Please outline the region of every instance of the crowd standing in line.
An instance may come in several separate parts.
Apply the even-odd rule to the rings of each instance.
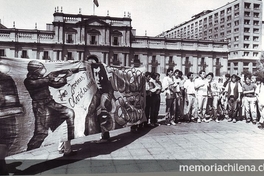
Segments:
[[[224,81],[220,78],[215,78],[213,72],[206,73],[203,69],[196,75],[192,72],[187,73],[185,78],[180,70],[176,69],[175,72],[172,68],[168,68],[165,76],[160,82],[160,74],[154,73],[146,72],[146,105],[145,112],[147,119],[144,125],[154,127],[160,125],[158,122],[158,117],[160,106],[160,94],[164,92],[166,106],[165,125],[175,125],[184,122],[194,122],[199,123],[203,122],[208,123],[211,121],[219,122],[224,120],[235,123],[239,121],[245,120],[246,123],[258,124],[258,128],[264,128],[264,78],[254,75],[249,72],[240,77],[236,74],[225,74],[225,80]]]

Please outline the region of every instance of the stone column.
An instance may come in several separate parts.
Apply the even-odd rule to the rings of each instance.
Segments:
[[[139,59],[141,63],[141,66],[147,67],[145,68],[148,69],[148,56],[143,54],[139,54]]]
[[[197,56],[192,56],[192,66],[193,64],[192,69],[193,74],[194,73],[198,73],[199,72],[198,69],[198,60]]]
[[[239,61],[238,63],[238,67],[236,75],[237,74],[241,74],[243,71],[243,62]]]
[[[230,75],[233,74],[234,65],[233,62],[230,62],[230,72],[229,70],[230,74],[229,72]]]
[[[213,58],[209,57],[205,57],[205,61],[208,66],[206,68],[205,72],[208,73],[213,71]]]
[[[108,65],[109,65],[109,62],[108,57],[109,53],[105,53],[105,64]]]
[[[151,67],[152,67],[150,63],[151,63],[152,59],[152,58],[151,54],[150,56],[147,56],[147,71],[151,71]]]
[[[228,72],[228,59],[226,58],[220,58],[220,61],[223,67],[220,68],[220,74],[223,74],[224,72]]]
[[[33,54],[35,53],[31,52],[33,51],[29,49],[28,51],[27,49],[27,55],[29,58],[30,59],[36,59],[36,55]]]
[[[173,59],[175,63],[177,64],[175,69],[183,70],[181,69],[183,69],[182,62],[183,64],[183,59],[180,55],[176,55]],[[176,60],[174,60],[174,59],[175,59]]]
[[[164,56],[158,55],[156,55],[156,62],[160,63],[159,64],[158,66],[157,64],[156,71],[158,73],[162,73],[161,67],[161,63],[164,62]]]

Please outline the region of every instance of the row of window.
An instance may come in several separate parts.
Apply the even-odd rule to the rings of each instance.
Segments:
[[[199,25],[200,27],[203,26],[207,27],[207,23],[211,28],[213,25],[213,24],[212,20],[210,20],[208,24],[207,22],[207,20],[205,20],[206,18],[203,21],[202,19],[199,21]],[[186,26],[182,27],[181,30],[192,29],[195,27],[197,28],[198,26],[198,21],[196,21],[196,22]],[[226,21],[230,21],[232,20],[232,16],[230,15],[228,16],[222,17],[220,20],[221,23],[224,23]],[[255,12],[254,11],[253,15],[255,18],[259,18],[260,14],[261,13]],[[245,12],[244,16],[247,17],[249,17],[251,13],[252,12]],[[214,21],[214,25],[217,25],[219,22],[217,17]],[[237,12],[236,14],[235,12],[235,17],[238,17],[239,16],[239,12]],[[254,23],[257,22],[259,23],[259,20],[254,19]],[[237,22],[239,21],[238,19]],[[178,31],[179,33],[179,30]]]
[[[251,62],[242,62],[243,67],[248,67],[250,63]],[[232,62],[234,67],[238,67],[238,62]],[[253,67],[256,67],[257,65],[256,61],[255,63],[254,61],[252,64]],[[228,67],[232,66],[231,65],[230,61],[228,64]]]
[[[177,37],[175,36],[179,37],[179,35],[187,31],[191,31],[194,32],[194,27],[196,32],[197,30],[198,32],[198,23],[199,25],[199,30],[207,29],[209,27],[210,28],[216,25],[219,25],[219,16],[225,16],[220,18],[220,24],[223,23],[225,23],[232,20],[232,15],[229,13],[233,10],[231,9],[234,8],[234,18],[239,17],[239,13],[238,8],[239,10],[239,4],[237,4],[232,7],[230,7],[214,14],[199,20],[199,21],[200,22],[196,21],[191,24],[184,26],[183,26],[177,30],[173,31],[167,35],[167,37],[172,38]],[[258,18],[260,17],[260,13],[258,12],[253,12],[245,10],[244,15],[246,17],[250,17],[252,13],[254,18]],[[256,26],[260,26],[260,20],[258,20],[254,19],[252,23],[255,27]],[[254,3],[253,4],[254,9],[256,10],[260,9],[260,4]],[[247,9],[251,7],[251,3],[245,3],[244,5],[245,9]],[[251,24],[251,23],[248,18],[247,20],[244,21],[244,24],[248,25]],[[236,27],[237,26],[239,25],[239,20],[237,20],[234,22]],[[230,23],[229,27],[227,24],[227,28],[232,26],[231,25]],[[230,14],[227,17],[226,14]],[[214,20],[214,24],[213,26],[213,22]]]
[[[97,35],[89,35],[89,44],[93,45],[97,45],[100,43],[98,42],[99,36]],[[71,44],[75,43],[73,39],[73,34],[67,34],[66,41],[66,43]],[[113,35],[112,40],[113,38],[112,45],[119,45],[119,43],[120,37],[116,36],[114,36]]]
[[[256,52],[246,52],[248,51],[244,52],[243,53],[242,57],[247,57],[249,56],[252,57],[250,56],[254,57],[258,57],[258,54],[260,53]],[[239,56],[238,52],[236,51],[234,52],[229,53],[234,56]]]
[[[228,27],[226,32],[220,32],[218,35],[219,29],[218,31],[218,27],[213,30],[214,29],[211,29],[202,33],[202,31],[199,31],[199,34],[196,30],[195,33],[192,31],[190,32],[178,33],[177,36],[175,34],[172,38],[178,37],[179,38],[198,38],[198,37],[202,39],[203,37],[206,41],[207,38],[212,39],[212,38],[216,39],[225,37],[226,36],[231,34],[232,33],[232,29],[229,28],[231,28],[230,26]],[[253,33],[254,34],[258,34],[260,33],[260,29],[258,28],[251,28],[245,27],[244,29],[244,33],[250,33],[252,29]],[[233,29],[233,33],[238,33],[239,31],[239,27]],[[221,26],[221,30],[226,30],[223,26]],[[214,33],[214,37],[213,35]]]

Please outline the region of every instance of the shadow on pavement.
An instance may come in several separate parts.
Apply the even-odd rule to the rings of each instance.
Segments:
[[[23,170],[19,170],[13,167],[9,172],[14,174],[17,175],[32,175],[44,172],[62,166],[66,165],[83,160],[87,158],[89,158],[105,154],[109,154],[112,152],[128,145],[137,139],[143,136],[149,132],[152,128],[142,128],[139,132],[135,133],[128,132],[111,137],[109,141],[105,143],[96,143],[95,141],[91,141],[80,144],[73,145],[72,148],[74,150],[78,150],[77,154],[73,156],[69,157],[61,157],[54,159],[42,162],[31,166]]]

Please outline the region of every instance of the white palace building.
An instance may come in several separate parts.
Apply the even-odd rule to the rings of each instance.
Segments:
[[[212,72],[217,76],[221,76],[228,72],[228,56],[229,52],[228,47],[228,42],[224,41],[192,38],[157,37],[143,36],[136,36],[136,30],[132,28],[131,23],[132,20],[129,13],[123,17],[97,16],[93,15],[73,14],[63,13],[63,9],[55,8],[54,19],[50,24],[46,24],[46,30],[30,29],[17,29],[14,22],[13,28],[8,28],[0,23],[0,56],[28,59],[35,59],[51,61],[64,61],[68,60],[85,61],[91,55],[96,55],[100,61],[109,65],[115,65],[127,67],[136,67],[143,66],[147,68],[147,71],[160,73],[162,76],[166,73],[166,69],[170,67],[174,69],[181,69],[184,75],[191,71],[197,74],[202,68],[207,72]]]

